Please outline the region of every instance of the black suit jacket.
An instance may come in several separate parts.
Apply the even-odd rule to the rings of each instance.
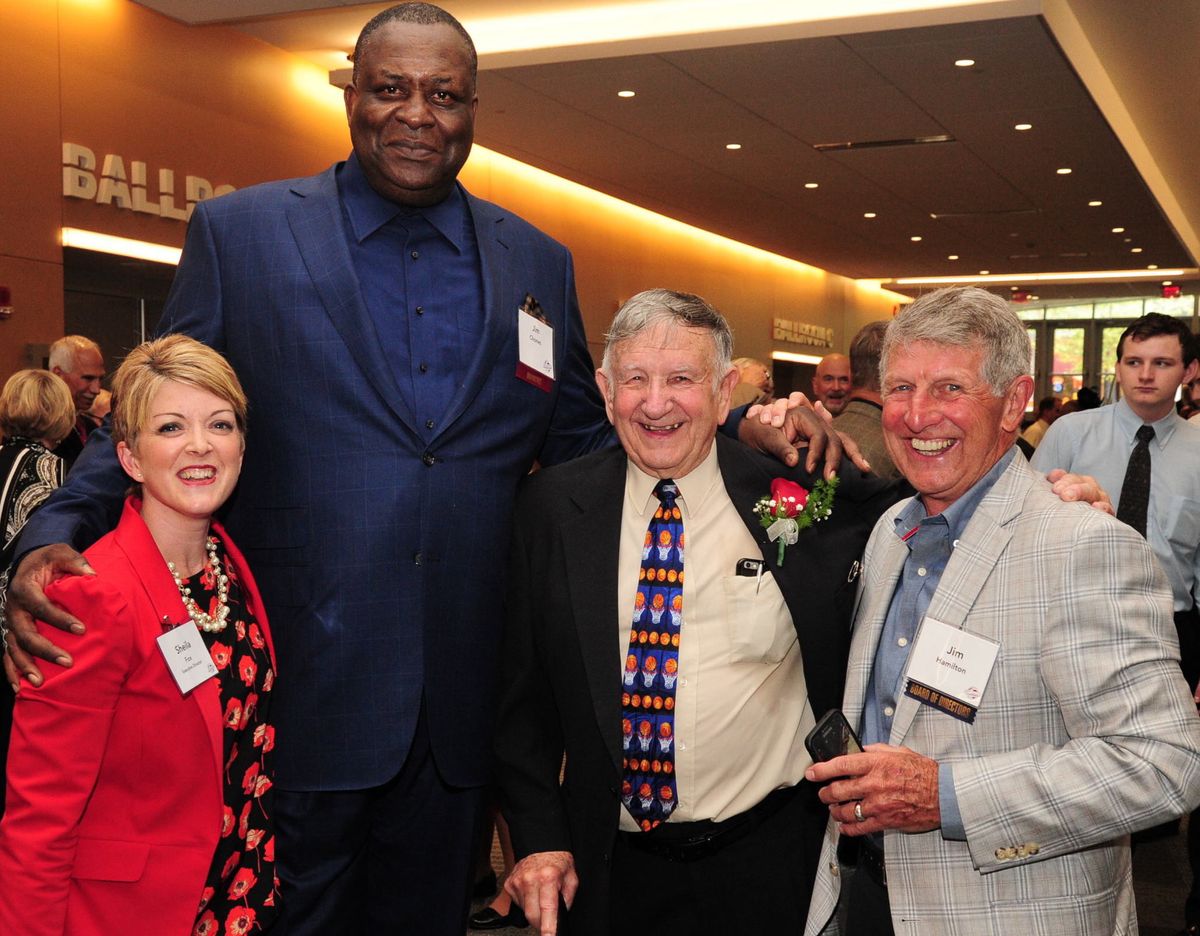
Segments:
[[[624,617],[617,605],[617,570],[626,467],[625,452],[613,449],[535,474],[526,481],[517,501],[497,735],[498,781],[517,856],[552,850],[572,851],[581,885],[566,927],[571,933],[608,934],[608,868],[619,819],[621,741],[619,620]],[[756,542],[788,605],[800,639],[809,696],[817,716],[841,702],[855,588],[852,572],[877,517],[900,496],[897,486],[845,471],[832,517],[802,533],[780,568],[776,550],[752,509],[757,499],[769,493],[771,480],[783,473],[810,488],[814,479],[802,470],[792,470],[718,435],[718,461],[727,492]],[[797,846],[811,849],[815,863],[826,815],[822,809],[813,822],[813,835]],[[567,765],[561,788],[558,779],[564,751]]]

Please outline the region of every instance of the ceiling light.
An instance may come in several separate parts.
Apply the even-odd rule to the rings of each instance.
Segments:
[[[953,254],[947,256],[947,260],[951,261],[955,261],[959,259],[959,255],[953,255]]]
[[[1034,282],[1057,282],[1153,279],[1163,275],[1195,277],[1200,271],[1196,268],[1174,268],[1165,270],[1151,271],[1141,269],[1086,271],[1074,271],[1038,273],[998,274],[994,276],[981,272],[978,278],[966,276],[903,277],[881,281],[886,284],[908,286],[926,285],[930,286],[949,285],[965,282],[988,282],[1006,284],[1016,279],[1027,284]]]
[[[1014,292],[1018,291],[1019,287],[1015,285],[1010,285],[1009,289]]]
[[[1101,200],[1092,200],[1087,203],[1089,207],[1098,207],[1103,204]]]
[[[1158,265],[1156,264],[1149,264],[1147,267],[1148,270],[1156,270],[1158,269]]]
[[[1135,248],[1131,248],[1131,253],[1139,253],[1143,252],[1143,248],[1139,247],[1133,247]]]
[[[862,216],[867,219],[872,219],[877,216],[876,212],[865,212]]]
[[[968,58],[962,58],[964,59],[959,59],[954,62],[955,66],[960,67],[970,67],[975,65],[975,60]]]
[[[985,276],[989,275],[989,271],[987,270],[980,270],[979,273],[980,276]]]
[[[1169,286],[1173,285],[1173,281],[1169,280],[1166,280],[1162,281],[1161,285],[1165,286]]]
[[[1067,175],[1072,173],[1072,169],[1068,167],[1057,168],[1056,173],[1060,175]]]
[[[1040,296],[1039,296],[1035,294],[1029,296],[1029,300],[1032,301],[1038,301],[1040,298]]]
[[[923,237],[919,235],[915,235],[910,237],[910,241],[915,242],[913,243],[922,241]]]
[[[804,184],[804,188],[809,189],[815,189],[819,187],[819,184],[815,182],[808,182]]]
[[[1111,230],[1112,233],[1117,234],[1124,233],[1125,229],[1124,227],[1113,227]]]
[[[1019,123],[1014,126],[1014,130],[1021,131],[1026,131],[1031,130],[1033,125],[1029,123]]]
[[[725,145],[725,149],[733,151],[736,150],[740,150],[743,146],[739,143],[729,143]]]
[[[635,96],[636,92],[632,90],[622,90],[617,92],[617,96],[621,98],[631,98]]]
[[[61,232],[61,241],[63,246],[146,260],[159,263],[177,265],[181,254],[180,248],[105,234],[71,227],[62,227]]]

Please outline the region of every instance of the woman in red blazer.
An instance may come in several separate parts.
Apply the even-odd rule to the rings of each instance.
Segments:
[[[97,575],[64,577],[47,594],[89,625],[88,635],[61,637],[75,663],[69,668],[47,665],[42,686],[24,685],[16,703],[8,772],[7,808],[0,826],[0,934],[93,936],[129,930],[165,936],[259,933],[269,929],[278,912],[271,796],[274,732],[269,719],[275,658],[259,594],[242,556],[212,516],[236,485],[244,446],[246,399],[231,368],[217,353],[185,336],[171,336],[135,348],[114,377],[113,436],[122,465],[141,490],[127,499],[118,527],[84,553]]]

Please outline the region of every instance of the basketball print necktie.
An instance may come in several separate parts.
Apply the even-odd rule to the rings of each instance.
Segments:
[[[665,821],[678,803],[674,756],[674,717],[681,627],[683,619],[683,575],[685,543],[681,511],[676,504],[678,489],[670,479],[661,479],[653,490],[660,503],[649,523],[642,550],[642,558],[622,679],[622,802],[645,832]]]

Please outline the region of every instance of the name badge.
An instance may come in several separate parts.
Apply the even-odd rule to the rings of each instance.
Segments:
[[[905,694],[921,702],[969,723],[973,721],[999,651],[999,643],[926,617],[922,623],[909,656]]]
[[[157,641],[168,667],[182,694],[186,695],[210,677],[217,675],[218,671],[195,623],[189,621],[161,635]]]
[[[526,294],[524,302],[518,310],[518,345],[519,359],[516,374],[519,378],[546,392],[550,392],[555,378],[554,363],[553,329],[536,299],[531,294]]]

